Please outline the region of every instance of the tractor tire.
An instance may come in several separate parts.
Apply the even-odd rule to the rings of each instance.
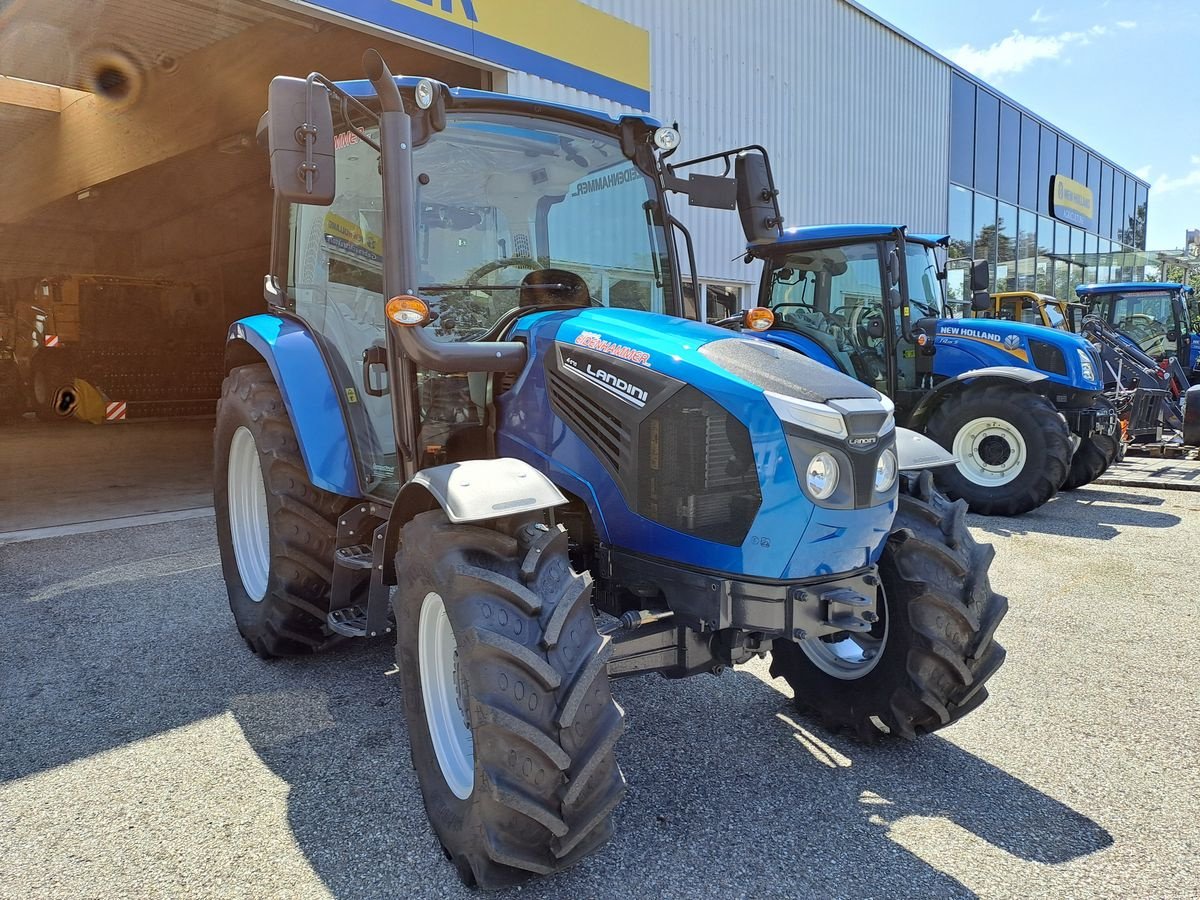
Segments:
[[[606,668],[612,647],[596,630],[591,607],[591,577],[571,570],[566,531],[541,524],[537,516],[518,517],[496,526],[451,524],[441,510],[420,514],[405,526],[397,562],[400,584],[393,601],[398,633],[397,649],[412,756],[429,819],[446,855],[465,884],[494,890],[562,870],[603,845],[612,834],[611,814],[625,793],[625,781],[614,755],[614,745],[623,729],[623,713],[612,697]]]
[[[943,402],[930,417],[924,430],[929,437],[960,458],[957,465],[936,468],[934,475],[940,489],[952,499],[964,499],[972,512],[987,515],[1016,516],[1037,508],[1051,499],[1066,478],[1072,456],[1070,433],[1066,421],[1047,398],[1012,385],[993,384],[967,389]]]
[[[904,476],[897,515],[879,562],[879,618],[871,632],[854,638],[847,633],[797,643],[787,639],[774,640],[770,673],[786,680],[794,692],[798,709],[819,719],[832,730],[846,732],[870,744],[890,735],[909,739],[950,725],[981,705],[989,695],[985,684],[1001,665],[1006,652],[992,637],[1008,609],[1008,599],[992,591],[987,574],[994,555],[992,545],[975,543],[964,523],[966,507],[962,501],[952,502],[937,491],[928,470],[918,477]]]
[[[267,365],[257,364],[235,368],[224,380],[214,428],[214,505],[220,558],[229,601],[238,630],[252,651],[262,657],[312,654],[340,640],[325,627],[332,580],[338,517],[356,501],[315,487],[308,477],[295,434],[278,388]]]
[[[74,381],[67,366],[58,360],[39,358],[35,358],[31,369],[29,399],[29,405],[40,421],[59,423],[69,422],[73,419],[72,408],[59,409],[57,403],[61,396],[60,389],[73,389]],[[52,353],[61,351],[47,351]]]
[[[1119,431],[1112,435],[1094,434],[1082,440],[1072,459],[1070,468],[1066,479],[1060,487],[1060,491],[1070,491],[1094,482],[1120,457],[1122,448]]]

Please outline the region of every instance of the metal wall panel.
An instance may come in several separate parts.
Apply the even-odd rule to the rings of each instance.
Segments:
[[[950,66],[842,0],[740,0],[735,4],[706,0],[586,0],[589,4],[648,30],[651,36],[652,114],[668,122],[679,121],[683,139],[679,159],[741,144],[762,143],[771,152],[787,225],[879,221],[908,224],[913,231],[944,231],[947,224]],[[688,209],[681,197],[674,209],[693,231],[701,276],[751,282],[757,274],[736,258],[742,243],[735,215]],[[507,78],[511,92],[619,111],[619,105],[526,75],[514,74]]]

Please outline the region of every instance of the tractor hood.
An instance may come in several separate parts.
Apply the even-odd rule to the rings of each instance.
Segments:
[[[935,373],[951,377],[969,369],[990,366],[1015,366],[1040,372],[1053,381],[1075,389],[1096,390],[1101,388],[1099,363],[1088,341],[1079,335],[1038,325],[991,319],[944,319],[938,321],[936,336]]]
[[[894,510],[896,483],[875,481],[881,466],[894,465],[895,430],[892,404],[870,387],[782,347],[707,324],[635,310],[600,308],[533,313],[519,320],[510,337],[530,346],[531,364],[498,401],[497,449],[545,471],[560,488],[589,502],[601,541],[716,571],[755,577],[794,579],[858,570],[876,562]],[[816,497],[806,490],[804,480],[810,462],[820,454],[837,466],[836,487]]]
[[[704,383],[732,382],[723,389],[770,391],[816,403],[837,400],[881,398],[877,391],[854,379],[773,344],[712,325],[640,311],[617,309],[589,309],[576,312],[536,314],[520,319],[514,338],[527,331],[541,331],[539,320],[553,319],[557,326],[556,341],[634,364],[650,378],[659,374],[708,390]]]

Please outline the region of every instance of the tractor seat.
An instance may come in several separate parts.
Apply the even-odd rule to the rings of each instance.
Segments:
[[[553,268],[531,270],[523,279],[520,288],[518,306],[522,308],[545,306],[560,306],[565,305],[586,307],[591,305],[590,293],[585,281],[577,274],[568,270]]]

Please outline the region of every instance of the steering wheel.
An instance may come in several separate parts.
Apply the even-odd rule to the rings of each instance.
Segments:
[[[863,347],[872,346],[883,337],[876,338],[872,337],[867,330],[870,322],[877,318],[883,320],[883,306],[862,305],[853,307],[842,307],[851,311],[848,317],[848,327],[856,337],[858,344]]]
[[[817,310],[810,304],[791,302],[783,303],[775,304],[770,307],[773,312],[780,310],[786,307],[792,307],[804,309],[814,312]]]

